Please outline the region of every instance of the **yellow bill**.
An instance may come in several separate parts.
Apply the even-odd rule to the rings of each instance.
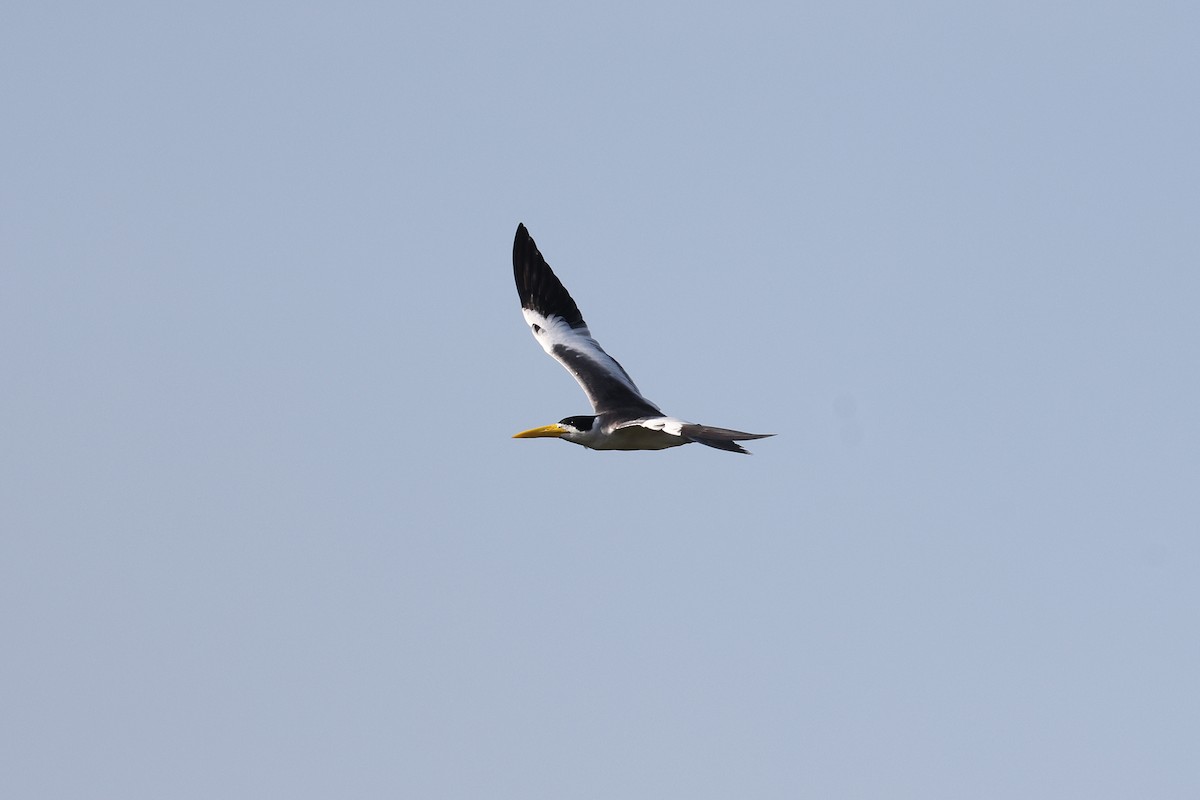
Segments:
[[[558,438],[567,432],[563,426],[557,423],[547,425],[531,429],[514,434],[512,438]]]

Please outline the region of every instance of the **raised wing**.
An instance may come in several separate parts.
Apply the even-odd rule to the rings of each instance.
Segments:
[[[524,225],[520,223],[516,233],[513,252],[514,275],[524,317],[534,336],[544,350],[568,370],[583,389],[597,415],[618,409],[657,414],[661,414],[660,410],[643,397],[630,377],[617,361],[607,354],[592,337],[576,304],[544,259]]]

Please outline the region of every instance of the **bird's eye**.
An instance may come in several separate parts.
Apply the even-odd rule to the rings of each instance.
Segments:
[[[541,333],[543,329],[538,325],[536,324],[532,324],[531,326],[534,333],[537,334]]]

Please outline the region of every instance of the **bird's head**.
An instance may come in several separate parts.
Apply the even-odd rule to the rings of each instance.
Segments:
[[[514,435],[513,438],[561,438],[575,443],[581,437],[585,437],[591,431],[596,420],[596,416],[573,416],[562,419],[560,422],[523,431]]]

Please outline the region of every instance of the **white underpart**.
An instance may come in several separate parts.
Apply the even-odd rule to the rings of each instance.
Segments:
[[[523,308],[522,313],[534,336],[545,352],[563,364],[576,380],[595,407],[595,400],[588,386],[572,372],[567,364],[559,360],[553,349],[558,344],[582,354],[594,362],[615,379],[640,396],[640,391],[615,360],[605,352],[591,336],[589,330],[585,327],[573,328],[558,316],[546,317],[534,310]]]

